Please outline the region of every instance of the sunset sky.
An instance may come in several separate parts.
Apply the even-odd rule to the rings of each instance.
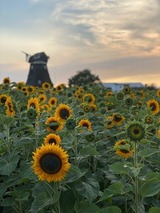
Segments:
[[[0,84],[4,77],[10,77],[11,81],[17,82],[22,81],[26,82],[29,69],[29,63],[25,61],[25,55],[21,52],[24,51],[32,55],[39,52],[44,52],[51,58],[48,62],[48,68],[52,82],[56,85],[62,83],[67,83],[69,78],[73,76],[78,72],[87,68],[91,70],[92,74],[98,75],[102,82],[141,82],[145,84],[150,84],[154,83],[156,86],[160,86],[160,0],[78,0],[13,0],[0,0],[1,5],[0,8]]]

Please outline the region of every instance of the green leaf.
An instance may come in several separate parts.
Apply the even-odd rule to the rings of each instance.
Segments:
[[[127,166],[124,165],[124,163],[118,162],[114,163],[113,164],[109,166],[109,171],[110,171],[115,174],[127,174],[128,173],[128,169]]]
[[[93,156],[99,155],[98,154],[98,153],[95,147],[87,146],[83,148],[82,148],[80,152],[80,153],[83,157],[87,157],[92,155]]]
[[[108,206],[110,207],[105,207],[107,208],[103,209],[99,212],[96,213],[122,213],[121,209],[116,206]]]
[[[123,189],[123,186],[121,182],[116,182],[114,183],[107,188],[104,192],[102,196],[99,201],[102,201],[114,196],[116,196],[120,194],[124,194],[125,193]]]
[[[3,175],[8,175],[8,176],[13,172],[16,167],[19,160],[19,155],[16,155],[12,156],[9,160],[8,162],[7,157],[1,157],[0,164],[0,174]]]
[[[50,184],[47,185],[45,182],[40,182],[36,184],[33,190],[33,192],[32,194],[34,198],[34,200],[31,207],[30,211],[33,213],[37,213],[43,209],[44,208],[57,202],[59,198],[59,193],[53,191],[54,189],[53,190]]]
[[[77,190],[81,193],[82,196],[88,199],[88,201],[92,202],[98,195],[99,193],[99,184],[96,180],[92,178],[88,178],[88,179],[85,180],[87,181],[84,181],[75,186]]]
[[[99,213],[100,211],[99,207],[92,203],[86,202],[88,201],[82,201],[84,202],[79,202],[76,207],[76,213]]]
[[[157,153],[160,153],[160,151],[157,149],[150,148],[148,149],[144,149],[138,152],[138,155],[142,157],[140,158],[145,158]]]
[[[159,191],[160,193],[160,181],[158,180],[154,180],[152,181],[146,182],[142,185],[140,189],[140,194],[141,192],[142,197],[150,197],[156,195]]]
[[[160,208],[158,207],[153,207],[149,209],[149,213],[159,213],[160,212]]]
[[[81,172],[81,170],[77,167],[73,165],[72,164],[70,171],[68,172],[66,177],[65,178],[65,183],[72,183],[78,180],[83,176],[85,176],[83,175],[87,172],[85,171],[86,172]]]

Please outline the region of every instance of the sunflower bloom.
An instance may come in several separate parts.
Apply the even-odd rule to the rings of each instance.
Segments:
[[[57,103],[57,99],[55,97],[51,97],[48,101],[48,105],[52,108],[54,105],[55,107]]]
[[[127,128],[127,133],[129,138],[134,141],[138,141],[142,140],[145,136],[145,129],[141,123],[137,122],[134,122],[130,124]]]
[[[29,99],[27,104],[27,108],[28,110],[31,106],[32,107],[38,112],[40,112],[40,110],[38,98],[33,97]]]
[[[47,127],[47,131],[49,131],[54,132],[59,131],[63,129],[63,125],[62,122],[60,122],[58,118],[52,116],[48,118],[45,123]]]
[[[46,144],[52,144],[59,145],[61,141],[61,139],[59,135],[54,134],[50,133],[52,134],[48,134],[45,138],[44,140],[44,144],[48,145]]]
[[[46,90],[50,89],[51,85],[49,84],[51,83],[45,82],[42,84],[42,88],[45,90]]]
[[[112,117],[114,118],[112,120],[115,125],[119,125],[125,120],[124,116],[120,115],[116,113],[114,113]]]
[[[90,132],[92,130],[91,123],[88,119],[83,119],[79,121],[78,124],[79,127],[86,127]]]
[[[3,79],[3,84],[10,84],[11,82],[9,77],[7,77]]]
[[[68,161],[68,154],[60,146],[52,144],[48,144],[46,145],[42,145],[41,147],[37,148],[35,152],[33,154],[33,162],[32,167],[34,172],[38,177],[41,181],[55,182],[63,180],[70,168],[70,164]]]
[[[149,109],[150,108],[153,115],[154,115],[158,114],[160,109],[159,108],[159,104],[157,100],[154,99],[152,100],[147,101],[147,105]]]
[[[114,146],[114,147],[116,150],[116,154],[124,158],[128,158],[132,156],[133,155],[133,151],[134,151],[130,146],[130,145],[127,141],[123,140],[119,140],[121,141],[116,142]]]
[[[56,117],[61,121],[63,122],[70,117],[71,117],[72,113],[72,111],[68,105],[66,104],[58,104],[60,105],[56,108],[55,113],[55,117]]]

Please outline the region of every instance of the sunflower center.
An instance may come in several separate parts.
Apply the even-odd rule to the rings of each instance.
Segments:
[[[49,174],[55,174],[59,172],[62,166],[62,164],[61,160],[58,156],[53,153],[47,153],[41,157],[40,162],[41,169],[45,172]]]
[[[115,114],[114,119],[116,122],[120,122],[122,119],[122,117],[116,115]]]
[[[58,129],[59,125],[57,122],[54,122],[50,124],[49,127],[50,129],[54,131]]]
[[[67,119],[69,116],[69,111],[67,109],[64,109],[60,110],[60,117],[63,119]]]
[[[124,149],[120,149],[121,152],[125,154],[129,153],[129,151]]]
[[[56,140],[53,138],[52,138],[49,140],[49,144],[54,144],[52,143],[56,144]]]
[[[156,110],[156,106],[153,102],[150,106],[152,111],[155,111]]]
[[[134,129],[133,131],[135,135],[138,135],[140,132],[140,130],[138,129]]]
[[[2,103],[5,103],[7,99],[6,97],[2,97],[1,100]]]
[[[88,128],[89,127],[88,123],[83,123],[83,126]]]

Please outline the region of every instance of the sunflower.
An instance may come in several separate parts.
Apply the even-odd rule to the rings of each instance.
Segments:
[[[59,119],[55,117],[49,117],[46,121],[45,123],[47,127],[47,131],[56,132],[54,131],[59,131],[63,129],[63,125],[60,121],[59,123]]]
[[[38,100],[40,104],[44,103],[47,99],[46,95],[45,94],[41,94],[38,96]]]
[[[90,103],[88,104],[93,104],[95,101],[95,96],[94,95],[90,93],[87,93],[83,95],[83,102]]]
[[[113,94],[113,92],[112,91],[108,91],[107,93],[106,91],[106,97],[108,98],[112,96]]]
[[[106,119],[105,124],[106,128],[109,129],[110,129],[114,127],[113,118],[112,116],[108,116]]]
[[[118,92],[116,95],[116,97],[118,100],[122,100],[124,98],[124,94],[122,92]]]
[[[125,94],[129,94],[131,92],[131,88],[129,86],[125,86],[123,89],[123,91]]]
[[[159,104],[157,100],[153,99],[154,100],[148,100],[147,103],[148,108],[150,108],[153,115],[154,115],[158,114],[160,109],[159,108]]]
[[[7,77],[3,79],[3,84],[10,84],[11,82],[9,77]]]
[[[114,146],[115,151],[116,149],[116,154],[124,158],[128,158],[132,156],[133,154],[133,149],[131,148],[129,143],[127,143],[129,142],[125,140],[121,140],[117,142],[116,142]]]
[[[63,90],[65,87],[66,89],[66,85],[64,84],[60,84],[56,86],[56,91],[59,92]]]
[[[160,97],[160,89],[158,89],[157,92],[157,96]]]
[[[6,94],[1,94],[0,97],[0,105],[4,105],[8,97]]]
[[[125,120],[124,116],[120,115],[116,113],[114,113],[112,117],[113,119],[112,120],[115,125],[119,125]]]
[[[70,168],[70,164],[68,161],[68,155],[64,149],[57,145],[52,144],[49,144],[45,145],[40,146],[42,147],[37,148],[35,152],[33,152],[33,158],[32,167],[34,172],[38,177],[41,181],[55,182],[63,180]]]
[[[66,104],[59,104],[59,105],[55,110],[55,117],[56,117],[61,121],[63,122],[70,117],[71,117],[72,113],[72,111],[68,105]]]
[[[51,85],[49,84],[51,83],[45,82],[42,84],[42,88],[45,90],[46,90],[50,89]]]
[[[28,90],[27,91],[27,86],[23,86],[21,89],[22,92],[27,92]]]
[[[49,105],[48,104],[44,104],[40,106],[40,111],[45,112],[49,112],[51,109]]]
[[[157,136],[159,140],[160,138],[160,129],[157,130]]]
[[[15,115],[15,111],[13,107],[11,106],[12,107],[8,107],[6,110],[6,115],[10,117],[14,117]]]
[[[91,123],[88,119],[83,119],[79,121],[78,124],[79,127],[86,127],[90,132],[92,130]]]
[[[134,141],[138,141],[142,140],[145,136],[145,129],[141,123],[137,122],[132,122],[127,128],[127,133],[129,138]]]
[[[76,120],[72,118],[68,118],[70,119],[67,119],[65,124],[67,129],[69,130],[73,130],[76,126]]]
[[[48,134],[44,139],[44,143],[45,145],[50,144],[60,145],[61,140],[60,136],[52,133]]]
[[[154,121],[153,117],[149,115],[148,114],[145,118],[145,123],[150,124],[152,124]]]
[[[57,99],[55,97],[51,97],[48,102],[49,106],[52,107],[56,105],[57,103]]]
[[[38,112],[40,112],[40,110],[38,98],[34,97],[33,97],[29,99],[27,104],[27,108],[28,110],[31,106],[32,107]]]
[[[35,87],[33,86],[29,86],[28,85],[27,90],[31,95],[35,90]]]
[[[13,102],[11,97],[9,96],[8,96],[6,101],[5,102],[5,106],[8,108],[14,108]]]
[[[125,99],[125,103],[127,106],[131,106],[133,103],[133,99],[129,97]]]
[[[26,85],[25,84],[24,82],[18,82],[16,86],[17,89],[21,91],[22,87]]]

